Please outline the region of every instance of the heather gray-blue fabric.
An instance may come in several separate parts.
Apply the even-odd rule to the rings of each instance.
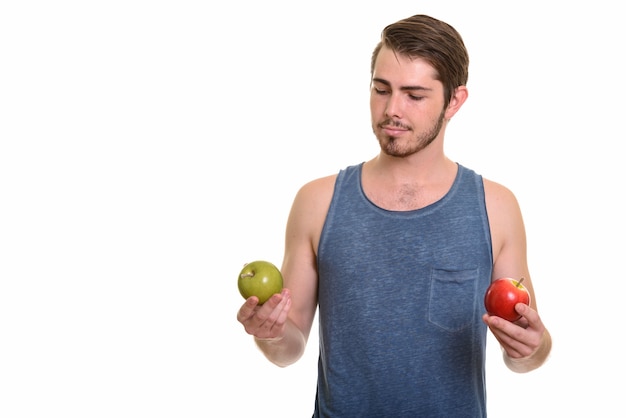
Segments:
[[[492,248],[481,176],[459,164],[455,182],[448,193],[438,201],[422,209],[410,211],[392,211],[381,209],[368,200],[361,187],[361,164],[340,170],[318,248],[320,351],[314,417],[353,418],[486,417],[485,365],[486,327],[480,318],[484,312],[483,296],[491,280],[492,266]]]

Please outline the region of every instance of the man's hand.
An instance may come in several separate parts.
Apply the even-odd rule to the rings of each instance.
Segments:
[[[483,320],[488,326],[502,348],[506,364],[511,370],[522,373],[533,370],[543,364],[551,350],[551,338],[536,310],[525,304],[518,303],[514,309],[522,316],[515,324],[497,316],[483,315]]]
[[[279,340],[283,338],[285,331],[285,327],[288,313],[291,307],[291,296],[289,290],[285,288],[280,294],[274,294],[262,305],[258,305],[258,298],[254,296],[248,298],[238,311],[237,316],[237,320],[243,325],[246,332],[260,340]]]

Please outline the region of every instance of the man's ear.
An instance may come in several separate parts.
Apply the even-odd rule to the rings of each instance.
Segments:
[[[452,96],[445,113],[445,119],[451,119],[461,107],[468,97],[468,90],[466,86],[460,86],[455,89],[453,96]]]

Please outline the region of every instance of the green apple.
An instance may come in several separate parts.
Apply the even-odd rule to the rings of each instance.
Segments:
[[[259,300],[260,305],[266,302],[273,294],[282,292],[283,286],[283,278],[279,269],[273,264],[267,261],[261,260],[257,260],[244,265],[238,277],[238,288],[242,296],[246,299],[252,296],[256,296]]]

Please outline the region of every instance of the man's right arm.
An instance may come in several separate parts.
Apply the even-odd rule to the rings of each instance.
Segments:
[[[285,367],[297,361],[303,355],[316,311],[317,307],[318,277],[317,272],[317,247],[334,188],[335,175],[307,183],[299,190],[295,198],[288,218],[285,236],[285,250],[281,271],[284,282],[284,288],[281,294],[275,294],[261,306],[257,305],[258,300],[252,296],[240,309],[238,319],[244,326],[247,332],[255,337],[255,341],[258,347],[271,362],[281,367]]]

